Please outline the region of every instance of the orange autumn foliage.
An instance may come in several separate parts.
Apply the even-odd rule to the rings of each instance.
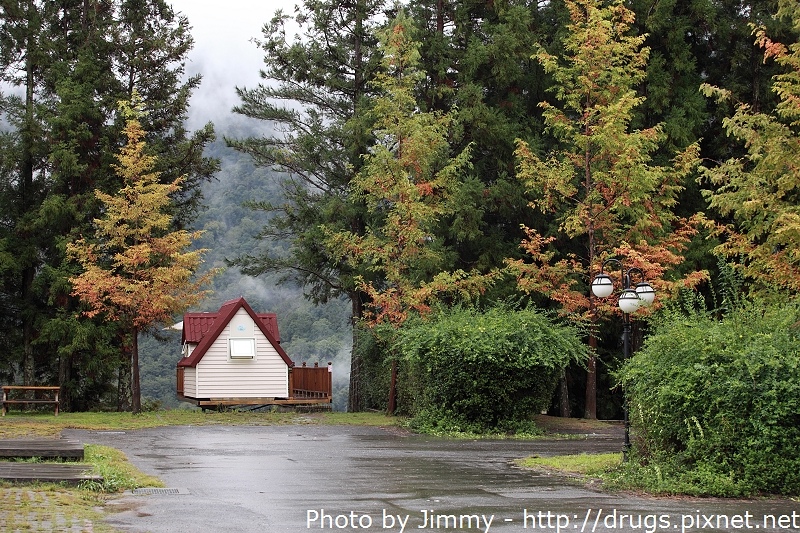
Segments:
[[[94,193],[102,205],[103,217],[95,220],[96,234],[88,238],[82,237],[66,245],[68,256],[80,264],[82,272],[70,279],[74,293],[86,306],[83,315],[92,317],[102,314],[111,320],[121,321],[126,327],[141,331],[156,323],[164,323],[204,297],[207,291],[202,290],[215,272],[195,277],[205,251],[188,249],[201,232],[169,231],[172,218],[166,211],[171,201],[169,195],[179,190],[181,179],[167,184],[158,183],[158,173],[152,171],[156,158],[145,153],[144,129],[135,117],[127,121],[124,133],[128,141],[118,154],[115,169],[125,184],[115,196],[98,190]]]

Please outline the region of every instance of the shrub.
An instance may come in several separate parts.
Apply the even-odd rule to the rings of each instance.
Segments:
[[[692,312],[689,316],[671,313],[656,321],[654,331],[640,351],[624,364],[618,375],[627,392],[641,462],[660,465],[659,475],[693,481],[693,492],[721,495],[744,495],[762,492],[788,494],[800,494],[800,308],[795,304],[768,306],[754,304],[733,311],[721,321],[703,312]]]
[[[450,431],[514,430],[524,426],[532,414],[548,407],[562,368],[571,361],[584,360],[587,351],[575,327],[556,324],[546,316],[532,309],[514,310],[498,307],[485,312],[463,309],[454,310],[427,321],[418,320],[405,325],[398,333],[396,346],[404,363],[406,390],[413,406],[411,410],[417,424]]]

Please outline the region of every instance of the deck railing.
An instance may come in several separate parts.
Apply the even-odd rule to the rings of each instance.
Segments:
[[[316,362],[313,367],[308,367],[304,362],[302,366],[292,368],[290,372],[290,399],[323,399],[332,397],[332,367],[330,362],[326,367],[320,367]]]

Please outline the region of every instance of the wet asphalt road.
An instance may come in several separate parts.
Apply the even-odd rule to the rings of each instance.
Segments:
[[[567,478],[524,471],[511,464],[514,458],[586,451],[619,451],[621,439],[598,436],[584,440],[548,441],[464,441],[405,434],[395,430],[366,427],[297,425],[253,427],[170,427],[124,432],[64,431],[64,435],[88,443],[108,445],[123,450],[137,467],[162,479],[172,494],[127,495],[113,503],[109,523],[124,531],[161,533],[198,532],[270,532],[355,531],[362,533],[391,532],[478,531],[504,533],[534,531],[574,533],[742,531],[774,532],[800,531],[800,503],[787,500],[736,501],[650,498],[598,492]]]

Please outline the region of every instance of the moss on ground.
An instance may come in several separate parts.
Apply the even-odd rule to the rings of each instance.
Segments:
[[[619,466],[622,460],[622,453],[606,453],[602,454],[581,454],[544,457],[533,456],[515,461],[518,465],[525,468],[542,469],[567,474],[591,477],[600,475]]]

